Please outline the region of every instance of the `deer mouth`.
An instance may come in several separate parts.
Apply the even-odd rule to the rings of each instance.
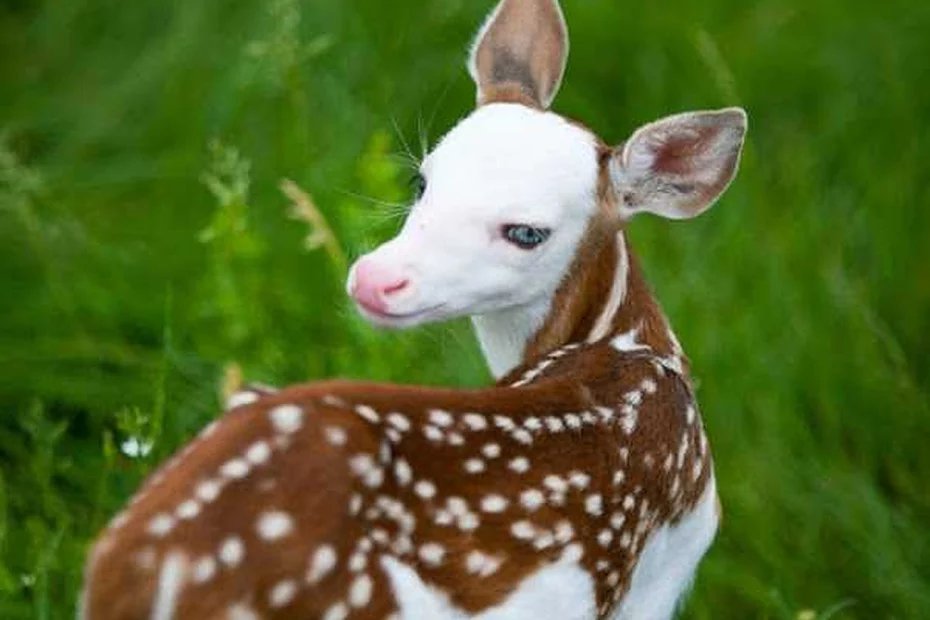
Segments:
[[[375,308],[361,300],[355,300],[356,305],[360,309],[363,316],[374,324],[385,327],[403,327],[424,322],[432,318],[437,318],[438,312],[446,306],[445,302],[421,310],[405,313],[394,313]]]

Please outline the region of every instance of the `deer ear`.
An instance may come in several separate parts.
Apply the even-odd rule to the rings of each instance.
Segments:
[[[619,199],[621,214],[627,218],[642,212],[648,212],[672,219],[687,219],[695,217],[709,209],[728,187],[738,168],[747,127],[747,116],[742,108],[729,108],[717,111],[687,113],[669,117],[639,128],[611,162],[611,174]]]
[[[534,105],[547,110],[557,93],[565,70],[569,48],[567,27],[558,0],[502,0],[490,16],[478,35],[472,49],[468,65],[469,71],[477,85],[479,105],[497,101],[519,101],[529,98]]]

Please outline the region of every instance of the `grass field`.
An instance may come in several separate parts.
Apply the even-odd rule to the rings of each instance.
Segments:
[[[409,169],[398,154],[438,138],[474,101],[462,63],[465,44],[491,3],[460,0],[274,0],[265,3],[206,0],[6,0],[0,9],[0,618],[71,618],[87,543],[151,468],[217,414],[222,379],[238,367],[247,379],[280,384],[337,376],[465,386],[487,383],[487,372],[465,323],[402,334],[374,332],[354,316],[341,288],[347,261],[391,233],[402,214],[384,204],[407,201]],[[741,177],[714,212],[687,225],[644,220],[632,225],[631,238],[692,359],[717,464],[725,517],[720,537],[704,565],[683,617],[694,619],[930,618],[930,156],[930,3],[913,0],[668,0],[656,3],[564,0],[574,39],[569,73],[556,107],[619,143],[637,125],[674,111],[739,104],[749,109],[752,127]],[[292,213],[278,185],[287,177],[311,194],[334,234]],[[152,452],[131,459],[132,440]]]

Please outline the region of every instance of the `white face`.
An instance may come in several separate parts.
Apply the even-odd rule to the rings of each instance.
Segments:
[[[391,327],[405,327],[467,315],[484,315],[537,303],[552,296],[568,270],[588,223],[596,210],[597,150],[595,136],[555,115],[517,104],[495,103],[480,108],[454,128],[425,160],[420,170],[426,185],[398,236],[359,260],[351,270],[347,288],[363,315],[376,324]]]

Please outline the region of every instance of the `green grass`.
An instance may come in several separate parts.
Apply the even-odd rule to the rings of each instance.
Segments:
[[[398,227],[397,210],[368,202],[407,200],[404,139],[418,152],[422,133],[434,140],[471,107],[474,91],[462,68],[463,50],[490,2],[455,0],[276,0],[269,2],[68,0],[12,0],[0,12],[0,618],[70,618],[87,543],[148,471],[215,415],[223,370],[237,363],[249,379],[281,384],[335,376],[466,386],[487,382],[487,372],[464,324],[404,334],[376,333],[354,317],[342,291],[345,263]],[[688,225],[642,220],[632,225],[632,240],[694,363],[718,471],[726,519],[684,615],[693,619],[923,618],[930,609],[930,277],[930,85],[930,4],[911,0],[758,0],[671,0],[661,3],[565,1],[574,38],[570,68],[557,108],[619,143],[636,125],[682,109],[744,104],[753,123],[741,178],[714,212]],[[290,217],[279,183],[290,177],[313,196],[335,238]],[[154,443],[149,457],[130,460],[119,449],[130,436]]]

